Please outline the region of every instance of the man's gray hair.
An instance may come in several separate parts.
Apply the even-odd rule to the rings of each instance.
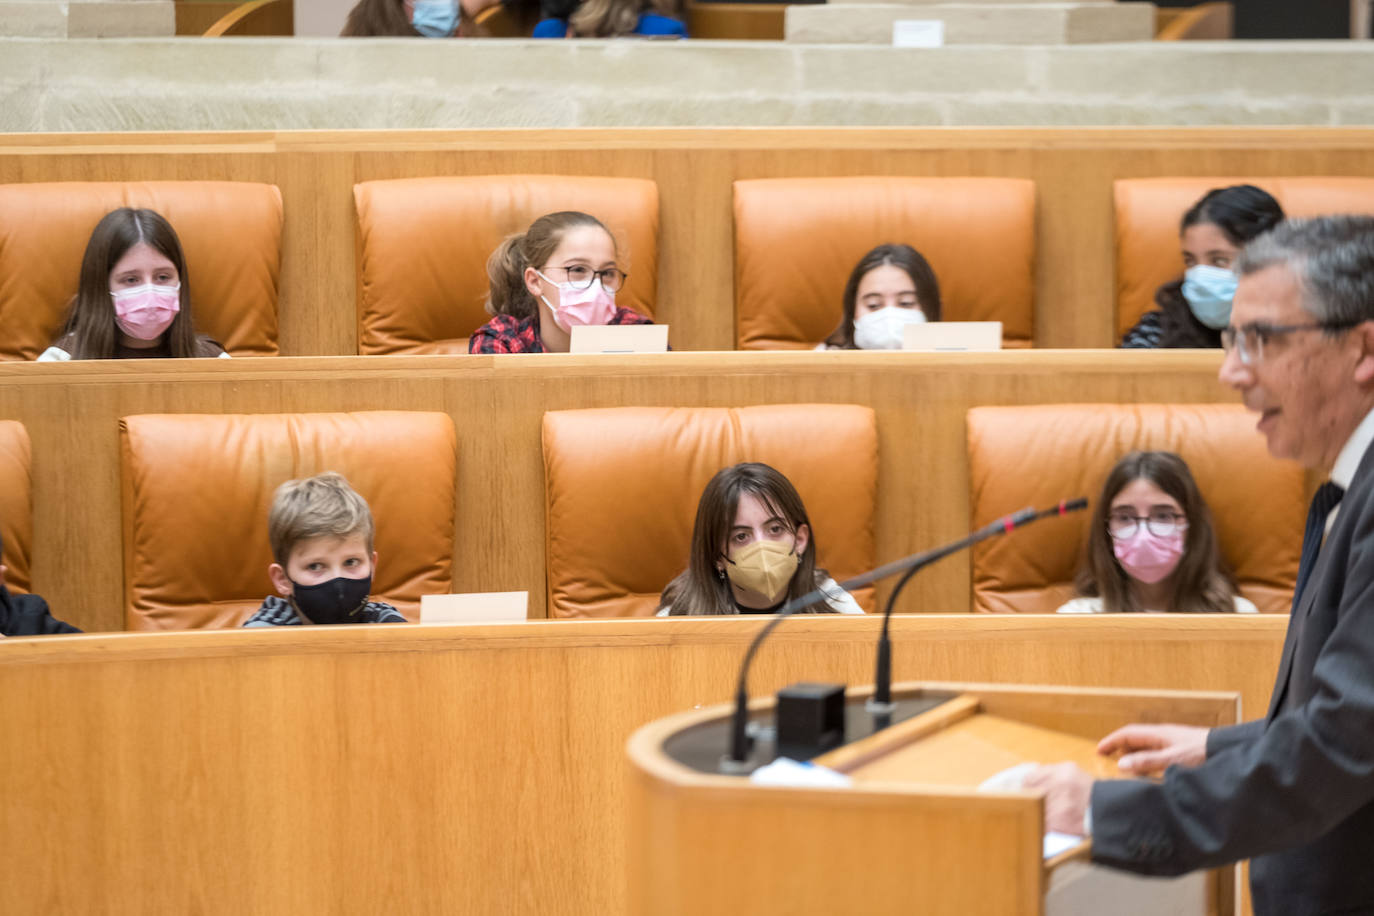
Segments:
[[[1305,309],[1322,322],[1356,322],[1374,319],[1374,216],[1339,215],[1305,219],[1289,219],[1247,244],[1237,263],[1238,274],[1243,277],[1279,263],[1288,266],[1298,279]]]

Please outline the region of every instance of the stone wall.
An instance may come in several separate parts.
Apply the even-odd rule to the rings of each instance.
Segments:
[[[229,129],[851,125],[1374,125],[1374,42],[1205,42],[1102,44],[1064,47],[967,46],[926,49],[750,42],[342,40],[338,39],[176,38],[81,40],[0,39],[0,131],[225,130]]]

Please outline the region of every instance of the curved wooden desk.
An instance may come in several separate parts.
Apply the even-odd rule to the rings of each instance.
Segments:
[[[365,913],[610,916],[625,912],[625,740],[643,724],[680,710],[727,701],[745,647],[762,620],[680,618],[612,621],[538,621],[492,627],[390,625],[0,639],[0,775],[0,840],[23,850],[23,864],[0,881],[0,913],[245,914]],[[1238,691],[1251,716],[1265,709],[1288,621],[1272,615],[1088,615],[1073,617],[959,614],[898,617],[891,622],[897,678]],[[802,678],[865,684],[872,675],[877,618],[807,617],[787,621],[757,657],[749,687],[759,698]],[[1082,723],[1093,737],[1105,721]]]
[[[1105,898],[1117,913],[1194,914],[1235,912],[1234,867],[1172,880],[1147,880],[1087,864],[1088,842],[1046,860],[1042,855],[1043,801],[1038,792],[979,792],[980,782],[1017,763],[1072,760],[1102,779],[1121,776],[1113,761],[1095,754],[1096,738],[1128,722],[1166,720],[1213,727],[1238,722],[1236,697],[1228,694],[913,683],[893,688],[897,703],[943,694],[950,699],[931,709],[813,759],[850,777],[848,787],[762,786],[742,777],[709,772],[701,744],[724,750],[724,728],[734,707],[728,704],[669,717],[638,729],[628,743],[629,772],[628,861],[629,912],[638,916],[673,916],[732,912],[763,916],[810,912],[862,913],[868,916],[923,914],[1073,914],[1095,912]],[[864,690],[850,693],[849,719],[862,718]],[[767,719],[773,704],[767,700],[750,705],[756,719]]]

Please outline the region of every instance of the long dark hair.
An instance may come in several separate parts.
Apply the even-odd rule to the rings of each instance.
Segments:
[[[1176,454],[1163,451],[1134,451],[1121,458],[1108,474],[1093,512],[1082,565],[1075,580],[1079,595],[1101,597],[1104,612],[1141,611],[1129,576],[1116,559],[1107,525],[1113,499],[1130,483],[1139,479],[1147,480],[1174,499],[1183,511],[1188,525],[1182,556],[1174,575],[1174,590],[1168,611],[1227,612],[1235,610],[1236,583],[1220,551],[1211,515],[1186,463]]]
[[[121,208],[106,214],[93,230],[83,257],[78,288],[56,344],[74,359],[114,358],[118,333],[110,287],[110,275],[118,261],[135,245],[146,244],[170,260],[176,269],[180,285],[180,310],[162,336],[172,357],[216,356],[221,351],[213,342],[196,334],[191,313],[189,274],[179,240],[169,222],[154,210]]]
[[[1190,227],[1203,224],[1215,225],[1233,246],[1242,247],[1251,240],[1274,227],[1286,217],[1277,199],[1260,188],[1246,184],[1210,190],[1183,215],[1180,224],[1180,235]]]
[[[1180,221],[1180,236],[1189,228],[1199,225],[1214,225],[1231,244],[1239,248],[1282,222],[1285,215],[1277,200],[1263,190],[1252,185],[1238,185],[1210,190],[1184,213]],[[1166,348],[1218,348],[1221,344],[1219,330],[1210,328],[1197,319],[1182,294],[1183,279],[1179,278],[1158,288],[1155,295],[1155,303],[1161,312],[1161,329],[1160,346]]]
[[[559,246],[568,230],[581,226],[599,227],[611,237],[613,246],[618,250],[613,234],[595,217],[579,211],[559,211],[542,216],[535,220],[525,232],[508,236],[488,259],[489,292],[486,307],[488,313],[494,315],[504,314],[520,319],[528,318],[538,313],[538,305],[523,281],[525,269],[545,264]]]
[[[741,496],[747,494],[755,497],[794,534],[805,524],[811,533],[797,569],[789,584],[785,600],[793,600],[813,590],[829,574],[815,567],[816,537],[799,494],[787,478],[772,467],[761,463],[742,463],[719,471],[706,485],[698,504],[687,569],[668,584],[661,595],[660,606],[669,608],[670,616],[697,615],[727,615],[740,613],[728,580],[719,574],[717,564],[722,559]],[[826,613],[831,610],[823,604],[807,612]]]
[[[403,0],[360,0],[349,13],[339,37],[423,37],[414,27],[405,11]]]
[[[929,321],[939,321],[941,317],[941,302],[937,278],[928,261],[913,247],[903,244],[884,244],[873,249],[864,255],[852,270],[845,287],[842,303],[842,317],[838,326],[824,342],[830,348],[855,349],[854,331],[857,291],[862,280],[870,271],[889,264],[903,270],[912,280],[916,293],[918,306]]]

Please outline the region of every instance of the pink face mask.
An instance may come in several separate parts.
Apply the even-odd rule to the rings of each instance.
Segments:
[[[1160,582],[1174,571],[1182,557],[1185,530],[1177,530],[1163,538],[1150,533],[1146,525],[1141,524],[1134,535],[1127,539],[1113,540],[1114,553],[1121,565],[1131,577],[1147,584]]]
[[[614,294],[605,291],[598,276],[587,289],[574,289],[570,283],[555,283],[560,291],[560,303],[555,308],[544,296],[540,297],[553,313],[555,323],[566,331],[575,326],[602,325],[608,324],[616,311]],[[539,273],[547,282],[554,283],[549,278]]]
[[[127,336],[144,341],[155,340],[170,326],[180,309],[179,284],[172,286],[147,285],[112,292],[117,325]]]

